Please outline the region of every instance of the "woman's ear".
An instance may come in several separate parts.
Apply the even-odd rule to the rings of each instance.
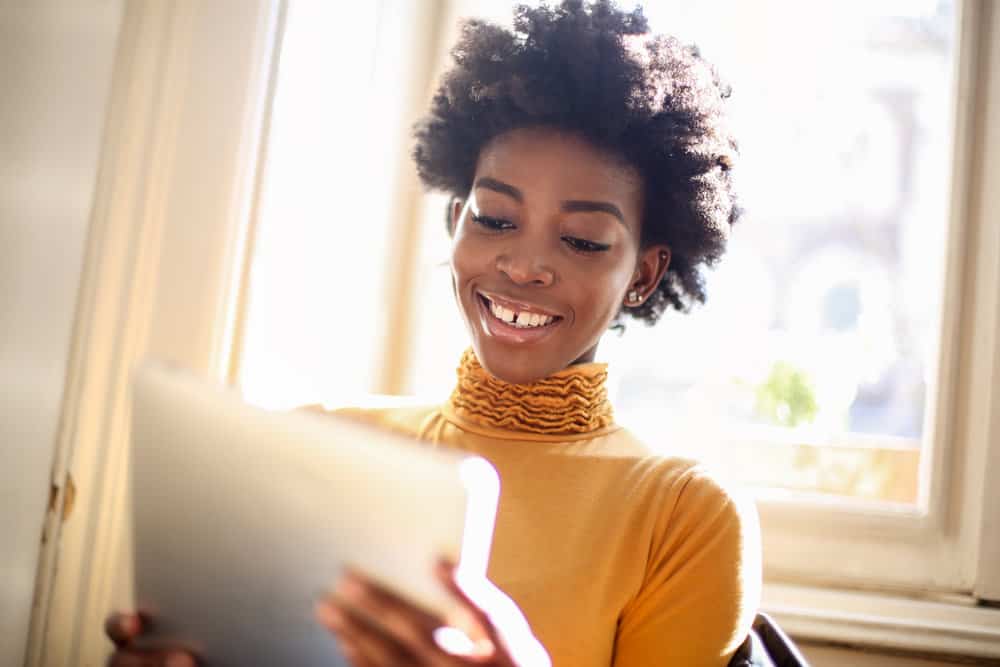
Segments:
[[[448,201],[446,208],[446,228],[450,237],[454,236],[464,205],[464,201],[458,197],[454,197]]]
[[[641,305],[658,286],[669,266],[672,253],[667,245],[654,245],[643,249],[639,255],[635,272],[628,288],[625,301],[626,306],[635,307]]]

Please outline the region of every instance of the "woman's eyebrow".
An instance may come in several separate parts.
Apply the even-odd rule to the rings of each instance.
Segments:
[[[562,209],[566,212],[605,212],[615,217],[625,226],[625,220],[620,208],[609,202],[577,200],[570,200],[562,202]]]
[[[619,207],[609,202],[580,200],[567,200],[562,203],[562,210],[566,212],[603,212],[612,215],[625,225],[625,219]],[[490,177],[481,177],[475,181],[474,188],[483,188],[507,195],[519,202],[523,202],[523,193],[514,186]]]
[[[483,188],[492,190],[499,193],[508,195],[519,202],[523,202],[523,195],[519,189],[511,185],[489,177],[481,177],[475,181],[474,188]]]

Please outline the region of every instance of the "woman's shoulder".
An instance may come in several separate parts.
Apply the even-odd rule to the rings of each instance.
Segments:
[[[675,520],[684,515],[696,520],[712,516],[724,522],[739,522],[749,519],[752,523],[756,520],[754,504],[744,487],[730,479],[726,472],[714,465],[689,456],[673,454],[669,449],[652,446],[623,427],[616,435],[613,449],[617,455],[631,459],[630,470],[637,487],[646,489],[648,499],[657,505],[666,516]]]
[[[729,479],[725,473],[703,462],[689,458],[661,456],[655,466],[659,473],[664,510],[669,508],[669,515],[675,522],[682,517],[689,517],[693,522],[711,518],[722,523],[740,523],[749,518],[755,522],[756,516],[754,503],[745,488]]]
[[[706,459],[697,457],[697,449],[689,446],[679,446],[675,436],[651,439],[648,430],[635,431],[624,425],[609,440],[604,447],[609,455],[629,458],[656,480],[657,485],[670,487],[677,491],[686,488],[686,495],[696,497],[711,496],[722,502],[732,500],[742,486],[732,480],[721,466],[718,457]]]
[[[647,440],[626,427],[622,427],[612,435],[601,439],[600,450],[605,457],[627,460],[632,468],[650,483],[659,487],[682,487],[692,479],[711,478],[712,474],[702,462],[689,456],[676,454],[668,448],[651,445]]]

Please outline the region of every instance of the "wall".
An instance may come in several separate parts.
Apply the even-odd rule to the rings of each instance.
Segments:
[[[0,665],[21,665],[29,620],[51,462],[57,430],[83,256],[123,0],[0,0],[0,201],[0,536]]]

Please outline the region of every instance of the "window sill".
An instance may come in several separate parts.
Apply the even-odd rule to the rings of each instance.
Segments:
[[[1000,658],[1000,608],[977,606],[971,597],[956,595],[935,600],[908,597],[881,592],[850,591],[793,584],[770,582],[764,585],[762,609],[776,619],[784,631],[797,641],[817,641],[913,653],[986,658]]]

